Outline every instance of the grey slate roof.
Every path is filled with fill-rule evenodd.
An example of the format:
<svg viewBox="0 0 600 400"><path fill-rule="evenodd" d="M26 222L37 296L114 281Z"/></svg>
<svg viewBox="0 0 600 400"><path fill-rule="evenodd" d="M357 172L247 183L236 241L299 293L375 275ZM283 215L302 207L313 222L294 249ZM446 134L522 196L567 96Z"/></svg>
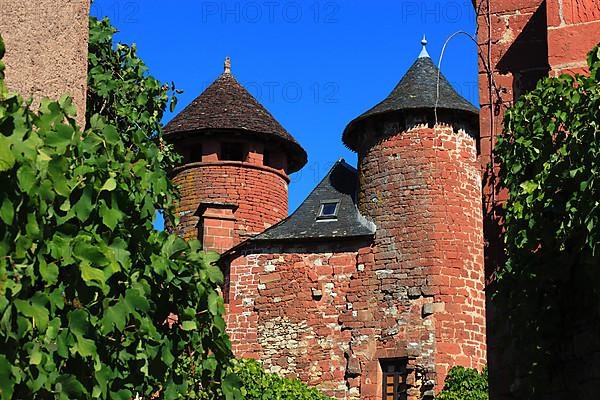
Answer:
<svg viewBox="0 0 600 400"><path fill-rule="evenodd" d="M429 56L418 58L390 94L381 102L352 121L346 128L343 134L343 143L356 152L356 127L358 122L374 116L400 111L423 109L433 110L436 106L438 69ZM479 110L457 92L442 74L440 73L438 109L459 111L478 116Z"/></svg>
<svg viewBox="0 0 600 400"><path fill-rule="evenodd" d="M292 136L273 116L267 109L242 86L230 72L224 72L203 92L170 121L164 128L166 135L197 135L207 131L215 132L232 130L256 136L260 136L268 140L276 140L287 150L290 172L295 172L302 168L307 162L307 153L302 147Z"/></svg>
<svg viewBox="0 0 600 400"><path fill-rule="evenodd" d="M375 225L364 218L359 212L356 206L356 198L358 179L357 170L341 159L336 163L325 177L291 216L251 239L253 241L289 240L310 239L344 238L370 236L375 233ZM337 219L333 220L317 220L322 201L339 200Z"/></svg>

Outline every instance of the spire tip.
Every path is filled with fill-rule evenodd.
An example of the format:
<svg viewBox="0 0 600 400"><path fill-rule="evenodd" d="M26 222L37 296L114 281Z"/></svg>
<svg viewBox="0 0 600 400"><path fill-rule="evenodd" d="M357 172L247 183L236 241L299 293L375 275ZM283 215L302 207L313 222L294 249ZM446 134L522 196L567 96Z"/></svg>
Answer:
<svg viewBox="0 0 600 400"><path fill-rule="evenodd" d="M231 60L229 56L228 55L225 59L224 64L224 73L229 74L231 73Z"/></svg>
<svg viewBox="0 0 600 400"><path fill-rule="evenodd" d="M428 43L428 42L425 35L423 35L423 40L422 38L421 43L423 47L421 52L419 56L419 58L430 58L430 57L427 51L426 47Z"/></svg>

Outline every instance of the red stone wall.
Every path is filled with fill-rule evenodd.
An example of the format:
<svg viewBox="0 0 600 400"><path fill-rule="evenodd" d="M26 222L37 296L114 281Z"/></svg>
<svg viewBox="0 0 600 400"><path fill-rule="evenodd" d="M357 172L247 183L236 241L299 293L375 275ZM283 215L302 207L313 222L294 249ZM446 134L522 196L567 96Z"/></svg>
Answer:
<svg viewBox="0 0 600 400"><path fill-rule="evenodd" d="M594 46L600 42L600 3L596 0L547 0L548 18L548 42L549 62L553 75L558 75L562 73L588 73L585 56Z"/></svg>
<svg viewBox="0 0 600 400"><path fill-rule="evenodd" d="M451 127L439 126L435 130L420 126L375 144L360 155L361 192L360 205L362 212L374 219L378 225L375 241L347 243L342 242L269 244L243 248L230 263L226 291L227 325L236 356L260 358L268 370L300 379L339 399L382 399L382 361L404 359L407 364L408 399L416 400L440 390L450 366L459 365L482 369L486 361L481 202L481 187L474 140L463 131L455 132Z"/></svg>
<svg viewBox="0 0 600 400"><path fill-rule="evenodd" d="M441 389L446 373L451 366L460 365L481 369L486 363L484 274L483 265L481 198L481 183L477 161L475 141L462 130L455 132L452 127L439 125L434 130L422 124L413 128L365 145L359 153L360 188L359 197L359 208L364 215L373 219L378 228L375 241L374 267L364 278L372 287L373 298L362 304L373 314L374 321L364 329L377 328L382 329L382 336L406 341L409 353L416 357L415 362L435 384L436 391ZM365 368L373 374L373 363L366 363ZM384 131L390 131L394 126L384 126ZM362 296L361 288L357 288L356 296ZM365 357L370 360L373 351Z"/></svg>
<svg viewBox="0 0 600 400"><path fill-rule="evenodd" d="M350 386L347 380L347 366L352 332L343 322L343 316L352 310L352 305L347 296L353 284L362 283L355 278L364 265L359 262L358 249L365 244L336 242L327 244L308 244L290 243L245 249L243 253L231 262L225 296L227 312L226 321L234 352L239 357L251 357L261 360L268 371L299 379L308 384L319 388L329 395L339 399L359 399L359 385Z"/></svg>
<svg viewBox="0 0 600 400"><path fill-rule="evenodd" d="M226 161L189 163L177 169L172 179L175 184L179 186L182 198L176 209L181 221L178 227L178 233L187 239L197 238L199 217L195 214L201 202L214 203L233 203L238 206L234 213L235 220L233 232L233 245L237 244L250 236L261 232L288 216L288 179L286 175L270 167L260 166L244 162Z"/></svg>
<svg viewBox="0 0 600 400"><path fill-rule="evenodd" d="M533 88L541 77L563 73L586 73L586 57L591 48L600 41L600 3L596 0L476 0L479 50L479 84L481 108L480 117L480 133L481 165L484 183L484 223L486 246L486 269L490 275L503 260L501 236L502 205L507 199L507 193L499 186L497 175L499 168L492 156L497 137L503 130L502 124L504 113L521 94Z"/></svg>
<svg viewBox="0 0 600 400"><path fill-rule="evenodd" d="M502 206L507 199L507 194L499 185L497 175L499 168L492 156L497 137L503 130L502 120L505 112L522 93L532 88L540 77L549 75L553 76L563 73L586 73L586 54L600 39L600 3L596 0L490 0L476 0L478 40L480 46L479 69L480 74L479 85L481 106L480 127L481 168L484 184L484 219L486 270L489 279L493 279L493 273L504 260L504 252L501 238ZM497 310L488 298L488 356L491 396L492 400L511 398L510 387L515 381L511 359L519 356L517 351L508 351L506 338L502 338L505 311ZM578 398L575 393L584 386L583 382L598 386L594 380L584 379L576 372L568 380L574 386L568 390L573 398ZM589 364L591 357L586 358L584 353L595 354L597 347L590 346L587 351L565 354L570 363ZM591 332L577 328L578 323L572 317L573 337L584 336ZM575 345L564 343L564 349L573 348ZM598 321L592 322L586 326L594 327L598 325ZM567 367L557 375L565 375ZM557 398L569 398L559 393ZM588 339L585 343L594 343Z"/></svg>
<svg viewBox="0 0 600 400"><path fill-rule="evenodd" d="M486 271L490 277L497 265L503 263L504 257L502 242L500 238L502 214L502 205L507 199L507 193L500 188L497 176L499 168L492 155L497 136L503 131L502 120L505 111L521 93L534 87L538 79L547 75L550 68L548 63L547 26L547 12L544 0L524 0L520 1L502 0L477 0L479 56L479 84L481 108L480 115L480 144L481 154L480 161L484 187L484 219Z"/></svg>

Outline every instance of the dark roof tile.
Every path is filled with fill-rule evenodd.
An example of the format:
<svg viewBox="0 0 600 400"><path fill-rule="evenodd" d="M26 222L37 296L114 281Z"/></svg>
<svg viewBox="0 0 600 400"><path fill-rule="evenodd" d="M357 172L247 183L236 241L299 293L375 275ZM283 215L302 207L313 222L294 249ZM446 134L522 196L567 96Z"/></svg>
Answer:
<svg viewBox="0 0 600 400"><path fill-rule="evenodd" d="M428 109L432 110L436 107L438 74L439 70L424 49L420 56L393 90L384 100L352 121L346 128L343 134L343 141L350 149L357 151L356 127L358 122L371 117L388 113L409 110ZM440 73L439 84L439 97L437 108L441 110L451 110L463 112L477 116L479 111L476 107L458 93L456 91L444 76Z"/></svg>
<svg viewBox="0 0 600 400"><path fill-rule="evenodd" d="M358 210L356 204L357 182L358 184L357 171L343 160L339 160L319 184L291 216L249 240L252 241L291 240L343 238L371 236L375 233L375 225L362 216ZM339 201L337 218L329 220L321 220L317 218L321 207L321 203L332 201Z"/></svg>
<svg viewBox="0 0 600 400"><path fill-rule="evenodd" d="M165 126L164 130L167 135L192 134L209 130L213 132L221 130L229 131L234 130L278 140L283 147L287 150L290 163L290 171L295 172L305 165L307 160L307 155L305 151L300 145L276 120L235 78L230 72L226 71L220 76L199 96L186 107Z"/></svg>

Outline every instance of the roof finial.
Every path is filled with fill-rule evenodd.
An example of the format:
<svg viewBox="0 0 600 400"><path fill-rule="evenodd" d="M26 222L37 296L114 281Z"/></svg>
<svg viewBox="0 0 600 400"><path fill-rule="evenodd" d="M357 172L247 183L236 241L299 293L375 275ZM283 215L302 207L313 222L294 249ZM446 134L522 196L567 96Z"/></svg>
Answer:
<svg viewBox="0 0 600 400"><path fill-rule="evenodd" d="M231 60L229 56L228 55L225 59L224 64L224 73L229 74L231 74Z"/></svg>
<svg viewBox="0 0 600 400"><path fill-rule="evenodd" d="M424 35L422 40L421 41L423 48L419 56L419 58L430 58L430 57L427 51L426 46L428 42L425 35Z"/></svg>

